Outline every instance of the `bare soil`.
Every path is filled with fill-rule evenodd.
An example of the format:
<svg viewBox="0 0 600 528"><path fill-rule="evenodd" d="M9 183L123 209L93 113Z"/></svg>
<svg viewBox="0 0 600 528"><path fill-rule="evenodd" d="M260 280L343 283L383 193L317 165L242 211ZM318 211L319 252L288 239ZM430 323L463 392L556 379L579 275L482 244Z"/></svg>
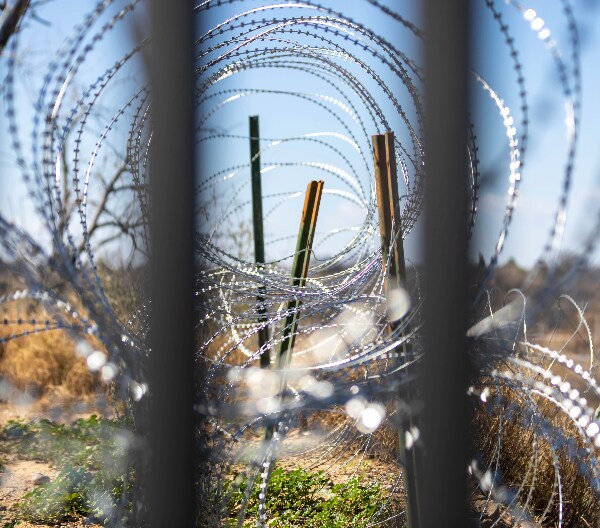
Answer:
<svg viewBox="0 0 600 528"><path fill-rule="evenodd" d="M101 528L101 526L87 522L84 518L59 524L35 524L25 521L19 520L16 506L22 499L25 494L35 488L32 478L34 474L39 473L53 479L58 475L60 469L43 462L19 459L17 455L12 453L5 456L0 448L0 528L7 526L13 527L12 522L17 521L15 528L52 528L60 526L62 528ZM4 427L9 420L21 420L28 421L40 419L50 419L58 423L70 423L80 418L88 418L93 414L105 414L109 409L94 407L95 399L90 397L76 400L65 395L58 399L46 396L30 405L17 405L5 402L0 402L0 429Z"/></svg>

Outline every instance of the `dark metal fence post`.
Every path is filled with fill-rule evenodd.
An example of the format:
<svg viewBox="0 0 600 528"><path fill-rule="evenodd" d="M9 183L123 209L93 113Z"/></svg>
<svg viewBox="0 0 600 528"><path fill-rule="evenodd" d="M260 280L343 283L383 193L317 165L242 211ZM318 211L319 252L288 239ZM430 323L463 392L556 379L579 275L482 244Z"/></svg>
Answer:
<svg viewBox="0 0 600 528"><path fill-rule="evenodd" d="M425 252L426 266L425 351L422 376L424 404L422 437L424 444L423 471L420 495L424 528L455 527L468 526L467 503L467 472L470 436L467 391L469 379L469 364L466 347L467 281L467 172L468 51L470 24L469 0L443 1L425 0L426 42L425 46L426 72L425 103L426 107L425 140L427 182L426 201Z"/></svg>
<svg viewBox="0 0 600 528"><path fill-rule="evenodd" d="M262 197L261 167L260 154L259 120L258 116L251 116L249 120L251 167L252 195L253 213L253 225L255 256L255 262L260 265L265 263ZM258 344L260 349L266 346L269 340L269 329L266 324L268 320L268 313L265 304L266 298L266 289L264 285L260 285L258 290L257 301L258 322L264 325L258 332ZM270 367L270 349L264 349L260 358L261 369Z"/></svg>
<svg viewBox="0 0 600 528"><path fill-rule="evenodd" d="M172 2L153 0L151 6L153 36L151 69L153 134L151 158L151 287L150 376L149 394L151 410L149 428L151 447L147 503L149 525L156 528L194 526L193 474L194 470L193 415L194 330L194 275L193 254L194 210L194 139L193 68L193 5L185 1Z"/></svg>

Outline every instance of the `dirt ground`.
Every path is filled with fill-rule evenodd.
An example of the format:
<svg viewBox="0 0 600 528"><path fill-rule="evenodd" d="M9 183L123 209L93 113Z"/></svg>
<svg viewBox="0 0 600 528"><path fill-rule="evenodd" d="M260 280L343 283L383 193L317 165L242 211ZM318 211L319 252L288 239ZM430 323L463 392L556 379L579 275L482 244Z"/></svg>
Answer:
<svg viewBox="0 0 600 528"><path fill-rule="evenodd" d="M19 519L15 507L22 499L25 494L35 488L34 477L39 474L46 476L53 480L59 472L59 468L54 467L47 463L37 461L20 459L14 452L6 454L0 449L0 528L47 528L59 526L63 528L101 528L98 524L87 523L84 518L59 524L35 524ZM102 414L98 411L110 412L104 406L100 409L94 406L95 399L90 397L81 399L69 398L65 396L58 398L49 394L31 405L15 405L4 402L0 402L0 430L11 420L20 420L29 421L43 419L51 419L58 423L70 423L80 418L87 418L93 414Z"/></svg>
<svg viewBox="0 0 600 528"><path fill-rule="evenodd" d="M32 476L38 473L45 475L52 479L58 474L58 470L44 463L27 460L20 460L16 457L12 455L5 463L0 471L0 503L6 518L3 522L10 518L12 519L16 518L12 512L15 505L22 499L23 495L35 487L35 485L32 481ZM30 523L23 522L16 525L20 527L30 526Z"/></svg>

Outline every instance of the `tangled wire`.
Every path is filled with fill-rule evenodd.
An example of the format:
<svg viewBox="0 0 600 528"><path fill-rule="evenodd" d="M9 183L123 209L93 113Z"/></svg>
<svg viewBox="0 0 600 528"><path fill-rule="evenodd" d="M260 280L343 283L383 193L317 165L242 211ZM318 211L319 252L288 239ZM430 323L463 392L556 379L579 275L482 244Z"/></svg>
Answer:
<svg viewBox="0 0 600 528"><path fill-rule="evenodd" d="M416 365L423 354L420 280L426 271L420 263L407 261L406 290L386 291L387 259L381 250L371 135L394 131L400 197L394 235L410 243L423 208L427 160L423 148L423 69L417 57L426 35L406 17L377 0L363 0L338 12L334 2L239 0L204 0L195 5L195 55L196 147L203 165L196 182L197 334L196 363L207 372L196 410L208 418L202 433L211 448L208 466L201 468L198 495L204 497L201 522L216 526L228 519L241 527L248 518L266 527L270 517L270 483L276 464L322 471L333 482L349 485L356 475L387 490L386 501L362 520L364 527L396 523L404 518L402 471L398 458L424 447L419 436L420 394ZM600 226L600 214L584 242L581 254L563 271L555 263L564 232L581 119L581 75L578 30L569 0L560 0L569 36L564 50L540 15L518 2L484 1L512 63L517 102L509 107L502 94L475 71L471 82L489 96L506 133L508 156L502 167L508 175L506 203L496 244L474 273L468 349L477 372L470 394L474 411L474 450L468 472L473 483L474 511L483 521L491 503L500 508L494 527L529 519L562 527L598 523L600 423L594 409L600 399L592 334L583 309L565 292L593 255ZM3 263L21 285L0 298L5 314L13 314L15 304L38 303L49 315L42 320L5 315L2 343L49 331L66 332L77 342L76 350L113 390L111 397L132 412L148 390L147 366L150 301L145 299L125 315L116 309L100 262L118 257L143 277L149 253L149 196L152 96L144 65L152 41L141 34L146 2L105 0L83 18L45 66L30 109L19 87L32 34L39 24L33 10L26 13L3 53L5 115L11 153L37 217L38 232L0 216ZM525 74L509 18L528 25L554 61L566 114L566 157L557 209L543 253L521 285L501 297L491 285L513 221L529 145L530 106ZM304 188L313 178L326 181L306 284L299 287L289 281ZM256 263L253 255L250 136L244 122L252 112L261 114L260 154L267 261ZM480 160L490 158L478 138L476 118L469 126L469 234L475 232L480 186ZM546 313L556 299L575 316L575 328L559 348L547 345ZM106 519L117 524L129 506L127 496L113 504ZM276 353L292 338L291 359L284 369L276 365ZM587 344L585 360L569 353L569 346L583 334ZM384 472L373 471L369 458L383 461ZM569 504L587 501L588 511L575 511ZM402 430L405 415L416 425ZM290 338L289 315L297 320ZM268 340L258 340L266 328Z"/></svg>

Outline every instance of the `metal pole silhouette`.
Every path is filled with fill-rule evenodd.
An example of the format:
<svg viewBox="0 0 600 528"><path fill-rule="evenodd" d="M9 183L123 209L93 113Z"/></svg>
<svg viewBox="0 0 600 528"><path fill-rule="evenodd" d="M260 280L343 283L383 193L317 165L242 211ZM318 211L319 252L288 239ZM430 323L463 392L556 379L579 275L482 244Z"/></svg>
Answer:
<svg viewBox="0 0 600 528"><path fill-rule="evenodd" d="M146 502L148 513L146 521L154 528L194 526L194 402L194 370L200 367L194 364L194 279L193 250L194 216L194 143L193 14L193 7L191 3L153 0L151 4L153 39L151 68L153 137L152 141L150 186L152 203L150 268L151 272L150 296L152 301L150 339L151 347L148 397L150 401L149 433L151 465L147 475L148 497Z"/></svg>
<svg viewBox="0 0 600 528"><path fill-rule="evenodd" d="M426 32L425 49L426 68L425 77L425 166L427 177L425 221L425 319L424 354L422 364L422 382L424 406L421 424L424 453L419 485L423 528L438 528L442 526L468 526L467 503L467 472L470 436L467 391L469 383L469 361L466 347L467 311L466 293L468 289L467 272L467 125L468 97L467 84L469 61L469 0L450 2L426 0L424 4Z"/></svg>
<svg viewBox="0 0 600 528"><path fill-rule="evenodd" d="M255 262L260 265L265 263L263 213L260 150L259 121L258 116L251 116L249 120L250 142L251 169L253 216L253 226L255 257ZM265 305L266 297L266 289L264 285L260 285L258 290L257 303L258 323L263 325L258 331L258 341L259 349L263 350L260 359L261 368L266 368L270 366L270 349L266 348L269 338L269 329L267 325L268 319L268 312Z"/></svg>

